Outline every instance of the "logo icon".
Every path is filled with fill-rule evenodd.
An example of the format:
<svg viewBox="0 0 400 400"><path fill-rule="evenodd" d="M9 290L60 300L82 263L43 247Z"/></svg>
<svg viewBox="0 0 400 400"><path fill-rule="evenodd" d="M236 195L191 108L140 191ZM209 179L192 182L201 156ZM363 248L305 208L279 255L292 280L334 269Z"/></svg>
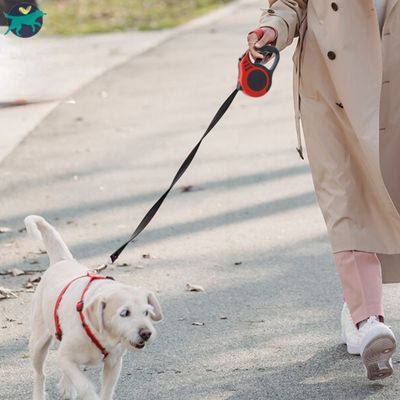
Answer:
<svg viewBox="0 0 400 400"><path fill-rule="evenodd" d="M18 3L8 11L3 13L8 21L8 28L4 35L7 35L10 31L19 37L24 38L28 38L33 36L39 32L42 27L43 23L43 18L46 14L33 4L27 3Z"/></svg>

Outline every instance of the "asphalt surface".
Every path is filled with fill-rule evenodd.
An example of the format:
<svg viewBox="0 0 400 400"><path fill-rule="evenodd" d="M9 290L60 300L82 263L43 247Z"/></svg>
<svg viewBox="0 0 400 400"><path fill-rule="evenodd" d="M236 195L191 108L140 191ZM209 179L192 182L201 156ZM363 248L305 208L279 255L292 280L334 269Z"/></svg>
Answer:
<svg viewBox="0 0 400 400"><path fill-rule="evenodd" d="M317 205L307 162L301 161L297 155L291 96L291 48L283 54L270 94L258 100L239 94L224 118L206 140L193 164L146 231L119 259L120 266L107 271L118 279L156 291L165 312L165 321L158 325L159 337L152 347L126 355L116 399L202 400L315 399L395 399L399 391L399 355L394 355L395 375L380 382L368 382L359 357L348 355L340 338L341 293L322 217ZM216 110L235 85L238 56L244 51L246 33L257 23L262 3L254 0L212 24L173 38L161 46L110 71L76 93L76 104L61 104L0 166L0 225L12 228L11 232L0 234L1 272L16 268L26 271L38 271L46 267L47 256L37 254L38 244L29 240L21 230L25 215L34 213L44 216L60 231L76 258L90 266L102 263L127 237L151 205L168 185L180 163L201 135ZM32 379L27 350L31 293L21 290L31 274L15 277L0 275L0 285L19 290L19 299L0 300L0 400L24 399L31 397ZM400 310L397 306L398 285L386 285L384 289L387 321L397 334L400 330ZM53 347L47 365L49 399L60 399L55 387L60 376ZM186 282L202 285L206 292L194 293L185 291ZM98 381L96 370L88 372ZM190 191L178 190L191 185Z"/></svg>

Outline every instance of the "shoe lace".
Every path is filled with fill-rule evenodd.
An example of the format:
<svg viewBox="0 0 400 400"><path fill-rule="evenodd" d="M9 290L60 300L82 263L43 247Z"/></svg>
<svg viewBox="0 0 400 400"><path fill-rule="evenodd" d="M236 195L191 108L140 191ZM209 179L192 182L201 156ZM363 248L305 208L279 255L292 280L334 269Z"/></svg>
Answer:
<svg viewBox="0 0 400 400"><path fill-rule="evenodd" d="M380 323L379 319L377 316L373 315L374 316L371 316L367 319L363 321L361 321L359 330L365 330L367 326L375 325L376 324Z"/></svg>
<svg viewBox="0 0 400 400"><path fill-rule="evenodd" d="M378 317L374 315L369 317L367 322L369 321L371 323L380 322Z"/></svg>

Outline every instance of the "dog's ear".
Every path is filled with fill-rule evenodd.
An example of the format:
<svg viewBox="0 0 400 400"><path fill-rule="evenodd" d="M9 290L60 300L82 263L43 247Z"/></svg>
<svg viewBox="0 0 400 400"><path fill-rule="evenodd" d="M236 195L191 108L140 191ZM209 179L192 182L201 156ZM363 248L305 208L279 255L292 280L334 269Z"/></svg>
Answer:
<svg viewBox="0 0 400 400"><path fill-rule="evenodd" d="M105 299L103 295L98 295L91 298L85 307L85 309L88 317L91 323L98 332L102 334L104 327L104 310L106 306Z"/></svg>
<svg viewBox="0 0 400 400"><path fill-rule="evenodd" d="M152 321L160 321L163 319L163 315L160 304L159 303L154 293L153 292L149 292L147 296L148 302L148 304L152 306L154 310L150 313Z"/></svg>

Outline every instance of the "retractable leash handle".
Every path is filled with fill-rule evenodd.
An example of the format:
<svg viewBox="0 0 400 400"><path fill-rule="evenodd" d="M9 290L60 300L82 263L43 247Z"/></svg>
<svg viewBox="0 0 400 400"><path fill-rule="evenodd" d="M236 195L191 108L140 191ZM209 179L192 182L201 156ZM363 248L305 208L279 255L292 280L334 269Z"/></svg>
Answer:
<svg viewBox="0 0 400 400"><path fill-rule="evenodd" d="M279 61L279 52L274 46L266 45L256 51L265 55L264 60L258 61L252 61L248 50L239 60L239 73L237 86L220 107L209 124L203 135L195 146L184 160L173 179L168 188L153 205L145 215L126 242L111 254L107 263L100 266L95 270L100 270L106 268L109 263L113 264L124 250L128 244L134 241L139 234L143 231L153 218L172 189L190 165L204 139L219 121L231 105L237 93L241 90L248 95L254 97L259 97L265 95L269 90L271 86L273 73ZM271 67L267 68L262 61L268 61L270 55L274 55L274 61Z"/></svg>
<svg viewBox="0 0 400 400"><path fill-rule="evenodd" d="M257 51L264 55L264 59L262 60L258 59L254 61L252 60L249 49L239 60L238 89L243 91L246 94L252 97L260 97L266 94L269 90L272 84L272 77L280 59L280 54L277 48L268 44L257 50ZM268 62L271 56L274 56L272 67L268 67L263 63Z"/></svg>

